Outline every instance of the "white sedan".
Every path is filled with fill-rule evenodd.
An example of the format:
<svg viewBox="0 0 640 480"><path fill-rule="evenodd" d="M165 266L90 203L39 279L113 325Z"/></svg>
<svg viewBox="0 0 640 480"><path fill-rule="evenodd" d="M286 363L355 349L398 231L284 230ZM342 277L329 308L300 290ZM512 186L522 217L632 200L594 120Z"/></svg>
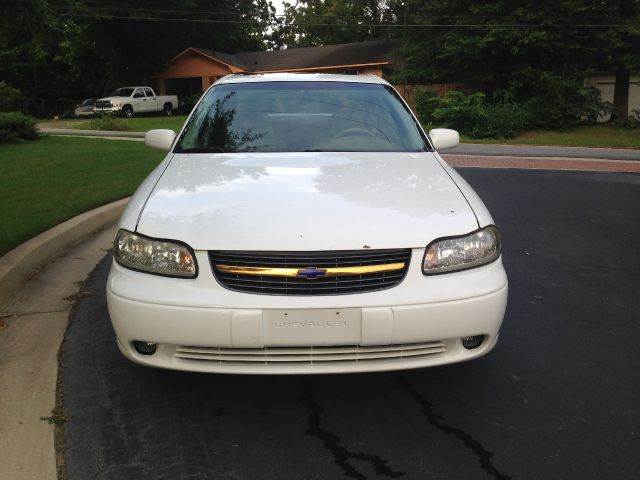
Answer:
<svg viewBox="0 0 640 480"><path fill-rule="evenodd" d="M386 81L374 76L273 74L223 77L206 92L178 135L168 129L146 132L146 145L170 151L166 157L140 186L120 220L114 244L114 259L107 285L108 307L120 350L129 360L149 366L192 371L252 374L333 373L396 370L445 364L473 359L489 352L495 346L507 303L507 279L502 263L500 234L484 204L470 186L435 151L457 145L457 132L435 128L428 137L403 100Z"/></svg>

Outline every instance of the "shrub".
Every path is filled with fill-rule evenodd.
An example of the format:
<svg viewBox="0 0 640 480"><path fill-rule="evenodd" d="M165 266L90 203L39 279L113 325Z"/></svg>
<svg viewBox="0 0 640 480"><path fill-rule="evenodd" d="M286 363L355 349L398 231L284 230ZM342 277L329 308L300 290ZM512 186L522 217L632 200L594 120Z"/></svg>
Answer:
<svg viewBox="0 0 640 480"><path fill-rule="evenodd" d="M458 91L450 91L441 97L429 92L419 92L416 96L416 111L422 122L439 126L456 129L465 134L479 138L512 138L519 133L528 129L566 129L584 123L593 123L610 111L610 104L601 100L599 89L589 86L583 86L574 80L568 80L548 72L536 72L537 76L520 72L519 76L512 78L509 88L495 93L491 103L487 103L487 97L481 93L467 95ZM631 117L625 124L632 126L634 121Z"/></svg>
<svg viewBox="0 0 640 480"><path fill-rule="evenodd" d="M624 119L618 119L616 123L620 126L624 128L631 129L640 128L640 109L633 109L631 114Z"/></svg>
<svg viewBox="0 0 640 480"><path fill-rule="evenodd" d="M506 103L500 103L492 105L484 105L481 111L481 119L470 129L470 136L477 138L512 138L529 128L530 122L530 117L528 112L521 105Z"/></svg>
<svg viewBox="0 0 640 480"><path fill-rule="evenodd" d="M33 140L38 138L38 134L35 128L36 123L36 119L30 116L22 114L21 112L0 112L0 144L5 143L16 143L25 140Z"/></svg>
<svg viewBox="0 0 640 480"><path fill-rule="evenodd" d="M8 112L18 110L18 104L21 99L21 95L19 90L9 85L4 81L0 81L0 112Z"/></svg>
<svg viewBox="0 0 640 480"><path fill-rule="evenodd" d="M118 131L129 131L130 129L129 123L125 119L114 116L108 115L104 115L106 116L101 116L91 119L90 124L90 128L95 130Z"/></svg>
<svg viewBox="0 0 640 480"><path fill-rule="evenodd" d="M510 79L509 85L505 90L496 92L495 99L500 102L513 103L519 103L527 112L530 122L529 128L552 129L566 129L582 123L594 123L601 117L610 112L610 104L601 100L600 92L597 88L590 86L583 86L582 81L574 78L566 78L557 74L530 68L519 72Z"/></svg>
<svg viewBox="0 0 640 480"><path fill-rule="evenodd" d="M433 113L440 104L441 102L441 97L435 92L424 90L419 90L414 95L416 113L422 122L426 124L430 124L433 123Z"/></svg>
<svg viewBox="0 0 640 480"><path fill-rule="evenodd" d="M442 127L455 129L465 134L478 138L511 138L527 128L530 122L529 113L518 104L501 102L492 105L486 103L486 96L481 93L466 95L459 91L449 91L442 98L431 92L420 92L416 97L416 112L422 122Z"/></svg>

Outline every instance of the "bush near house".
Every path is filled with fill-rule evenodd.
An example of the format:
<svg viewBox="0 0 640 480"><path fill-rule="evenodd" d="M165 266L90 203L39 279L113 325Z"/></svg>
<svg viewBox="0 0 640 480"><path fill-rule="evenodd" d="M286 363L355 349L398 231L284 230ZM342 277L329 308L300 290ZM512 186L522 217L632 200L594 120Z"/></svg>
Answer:
<svg viewBox="0 0 640 480"><path fill-rule="evenodd" d="M492 103L483 92L467 95L459 91L449 91L443 97L427 91L416 93L416 112L423 123L456 129L466 135L477 138L513 138L523 131L533 129L563 130L580 125L593 123L610 108L601 100L599 91L592 87L584 87L571 80L566 80L553 74L543 74L536 77L537 81L513 79L508 89L494 92Z"/></svg>
<svg viewBox="0 0 640 480"><path fill-rule="evenodd" d="M529 112L520 105L503 102L492 104L486 103L486 96L482 93L467 95L459 91L451 91L440 97L431 92L420 92L416 99L416 111L422 122L436 126L455 129L466 135L477 138L512 138L520 132L527 128L530 123Z"/></svg>
<svg viewBox="0 0 640 480"><path fill-rule="evenodd" d="M640 109L634 109L629 116L625 119L618 119L616 123L623 128L628 129L640 129Z"/></svg>
<svg viewBox="0 0 640 480"><path fill-rule="evenodd" d="M0 112L0 144L7 143L17 143L24 140L33 140L38 138L38 134L35 128L36 123L36 119L30 116L17 112Z"/></svg>

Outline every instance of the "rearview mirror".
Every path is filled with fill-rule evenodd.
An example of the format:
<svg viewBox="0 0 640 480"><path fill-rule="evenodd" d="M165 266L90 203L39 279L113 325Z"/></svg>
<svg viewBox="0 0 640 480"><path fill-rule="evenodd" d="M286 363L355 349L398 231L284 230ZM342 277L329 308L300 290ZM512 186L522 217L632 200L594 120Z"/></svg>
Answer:
<svg viewBox="0 0 640 480"><path fill-rule="evenodd" d="M176 134L173 130L165 129L155 129L146 132L144 137L145 145L154 148L166 151L169 151L176 136Z"/></svg>
<svg viewBox="0 0 640 480"><path fill-rule="evenodd" d="M437 128L430 130L429 135L436 150L440 150L452 148L457 146L460 142L459 134L456 130Z"/></svg>

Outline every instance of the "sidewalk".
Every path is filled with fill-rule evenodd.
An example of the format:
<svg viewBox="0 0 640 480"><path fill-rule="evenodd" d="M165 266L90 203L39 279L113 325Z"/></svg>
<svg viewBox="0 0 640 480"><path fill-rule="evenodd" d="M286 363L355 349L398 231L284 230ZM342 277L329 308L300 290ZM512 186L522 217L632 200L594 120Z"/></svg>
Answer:
<svg viewBox="0 0 640 480"><path fill-rule="evenodd" d="M572 147L556 146L508 145L477 144L462 144L452 149L447 150L443 153L458 155L504 156L519 157L553 157L589 159L600 159L640 161L640 150L617 148Z"/></svg>
<svg viewBox="0 0 640 480"><path fill-rule="evenodd" d="M499 168L532 169L567 171L590 171L636 173L640 173L640 161L618 160L612 160L592 158L533 157L502 156L465 155L445 153L441 155L447 163L454 167Z"/></svg>
<svg viewBox="0 0 640 480"><path fill-rule="evenodd" d="M51 261L30 279L28 287L16 292L0 310L0 450L2 457L0 464L0 479L23 480L54 480L58 479L54 441L55 422L65 422L61 412L53 412L56 406L56 386L58 374L58 352L67 327L70 311L76 299L83 294L83 282L110 247L116 227L112 227L92 236L84 243Z"/></svg>
<svg viewBox="0 0 640 480"><path fill-rule="evenodd" d="M116 131L94 130L83 130L67 128L53 128L39 127L38 130L43 133L52 135L94 137L105 137L113 139L117 138L136 139L143 139L146 132Z"/></svg>

